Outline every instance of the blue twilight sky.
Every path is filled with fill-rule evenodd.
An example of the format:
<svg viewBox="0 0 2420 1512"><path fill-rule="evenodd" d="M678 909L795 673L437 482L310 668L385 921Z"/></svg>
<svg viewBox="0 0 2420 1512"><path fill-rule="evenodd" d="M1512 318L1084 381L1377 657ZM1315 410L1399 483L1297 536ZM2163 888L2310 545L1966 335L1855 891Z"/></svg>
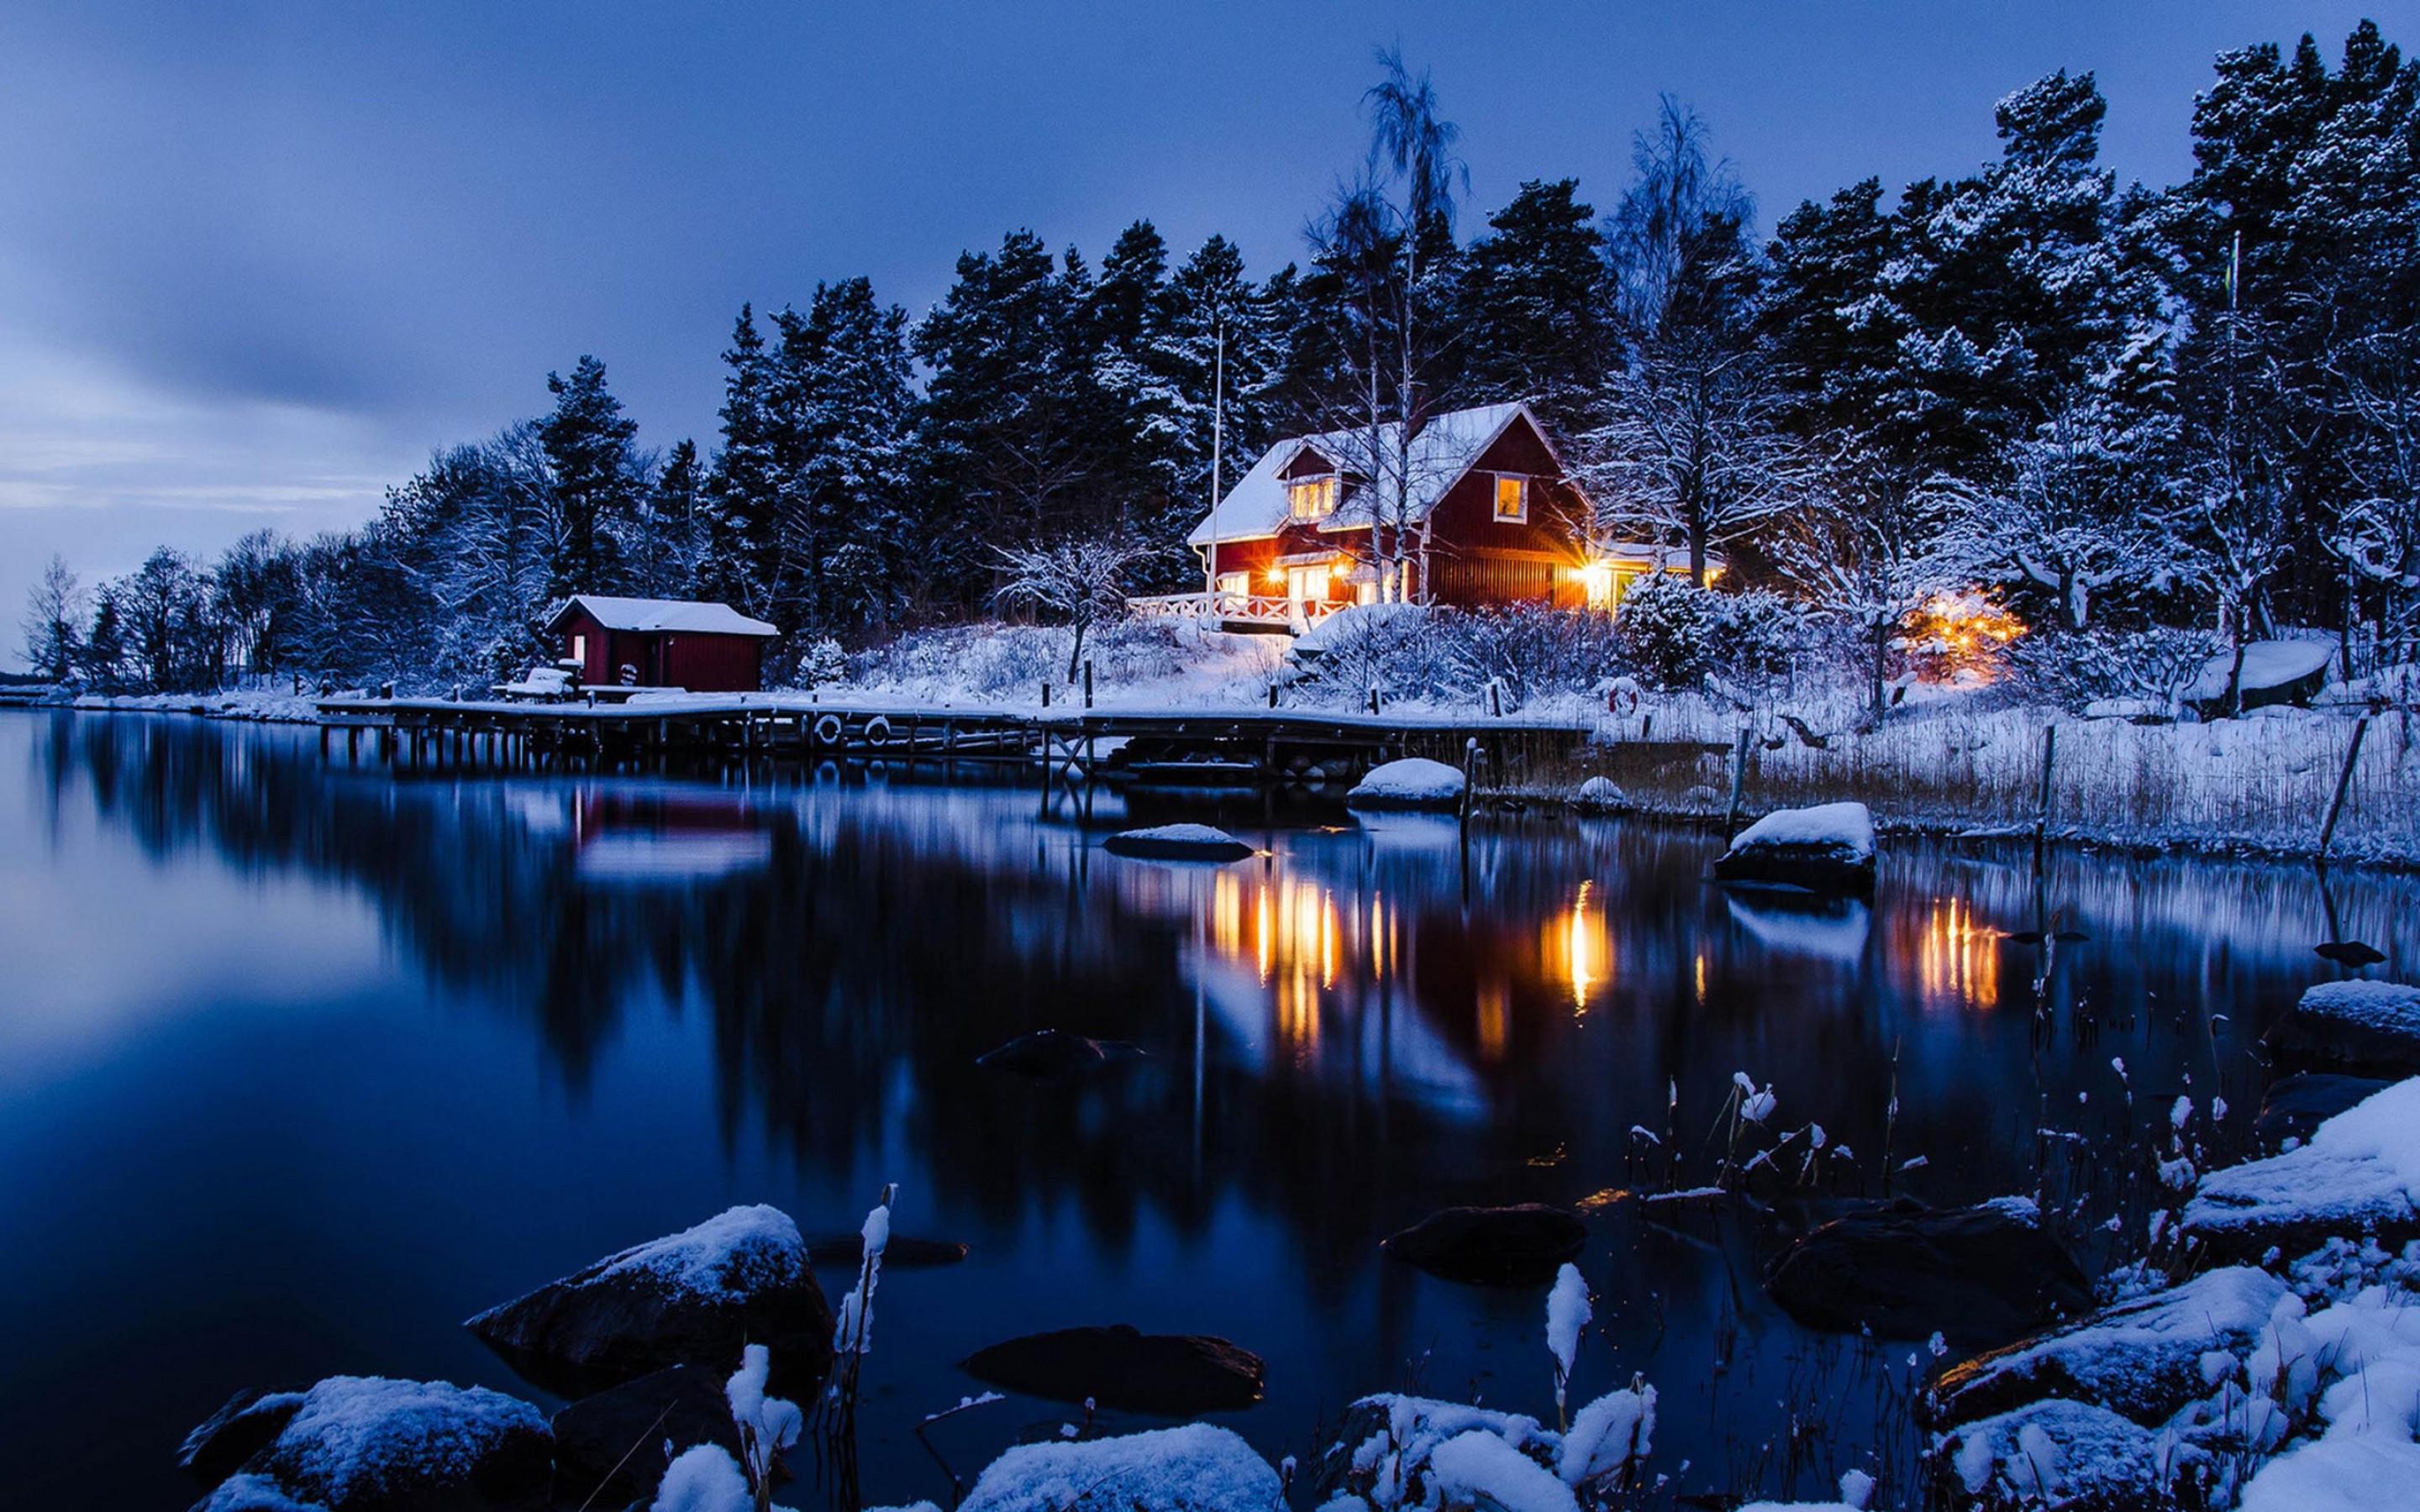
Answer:
<svg viewBox="0 0 2420 1512"><path fill-rule="evenodd" d="M1626 177L1629 136L1668 89L1705 114L1772 221L1798 201L1874 173L1888 182L1966 170L1993 153L1992 101L2055 67L2095 69L2111 102L2105 150L2122 177L2166 183L2187 173L2190 104L2219 49L2315 32L2331 56L2365 9L2409 43L2390 7L2208 0L1382 4L706 3L689 7L449 0L396 5L13 0L0 10L0 659L21 666L16 622L30 579L55 548L91 579L131 568L159 540L204 553L263 523L299 533L357 521L432 448L543 408L545 373L596 351L653 445L711 432L721 350L737 303L803 301L815 280L868 272L882 294L920 311L944 292L955 255L1022 224L1096 257L1125 223L1148 215L1181 254L1215 230L1238 240L1258 273L1299 255L1306 216L1362 151L1357 107L1374 43L1399 40L1463 128L1477 224L1527 177L1574 176L1603 208Z"/></svg>

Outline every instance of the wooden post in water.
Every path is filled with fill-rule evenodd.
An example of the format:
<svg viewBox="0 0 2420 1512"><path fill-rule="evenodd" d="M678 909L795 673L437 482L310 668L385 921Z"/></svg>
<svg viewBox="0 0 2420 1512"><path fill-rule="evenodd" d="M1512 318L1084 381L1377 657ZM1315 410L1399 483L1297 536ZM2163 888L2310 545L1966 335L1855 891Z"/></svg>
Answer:
<svg viewBox="0 0 2420 1512"><path fill-rule="evenodd" d="M2348 796L2350 786L2370 717L2366 714L2356 723L2319 841L2315 860L2324 864L2342 810Z"/></svg>
<svg viewBox="0 0 2420 1512"><path fill-rule="evenodd" d="M1744 725L1739 730L1733 747L1731 779L1724 824L1724 836L1727 841L1736 834L1744 800L1747 761L1751 735L1750 728Z"/></svg>
<svg viewBox="0 0 2420 1512"><path fill-rule="evenodd" d="M1474 792L1478 760L1481 753L1481 747L1476 737L1466 737L1463 766L1464 784L1459 813L1459 824L1466 829L1474 806Z"/></svg>
<svg viewBox="0 0 2420 1512"><path fill-rule="evenodd" d="M2056 733L2056 724L2046 725L2043 741L2038 799L2038 814L2033 851L2033 870L2038 874L2041 872L2048 823L2051 815Z"/></svg>

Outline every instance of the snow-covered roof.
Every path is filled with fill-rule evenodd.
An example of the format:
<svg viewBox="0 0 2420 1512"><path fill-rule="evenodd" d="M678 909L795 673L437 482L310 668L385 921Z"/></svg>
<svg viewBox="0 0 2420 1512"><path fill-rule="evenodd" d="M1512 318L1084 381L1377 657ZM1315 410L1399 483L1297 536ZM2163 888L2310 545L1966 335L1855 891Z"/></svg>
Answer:
<svg viewBox="0 0 2420 1512"><path fill-rule="evenodd" d="M632 632L667 631L764 637L778 636L775 625L742 615L729 606L720 602L684 601L577 594L566 600L549 619L549 629L555 628L575 607L583 609L607 629Z"/></svg>
<svg viewBox="0 0 2420 1512"><path fill-rule="evenodd" d="M1292 517L1283 471L1307 449L1349 471L1367 472L1372 433L1359 427L1283 440L1272 446L1188 534L1187 545L1203 546L1217 541L1264 538L1277 534ZM1544 435L1526 403L1507 402L1436 414L1413 435L1409 450L1408 522L1419 520L1455 485L1516 417L1525 417ZM1356 488L1322 524L1330 529L1370 524L1367 490ZM1376 440L1381 457L1392 459L1398 443L1399 426L1391 423L1379 427Z"/></svg>

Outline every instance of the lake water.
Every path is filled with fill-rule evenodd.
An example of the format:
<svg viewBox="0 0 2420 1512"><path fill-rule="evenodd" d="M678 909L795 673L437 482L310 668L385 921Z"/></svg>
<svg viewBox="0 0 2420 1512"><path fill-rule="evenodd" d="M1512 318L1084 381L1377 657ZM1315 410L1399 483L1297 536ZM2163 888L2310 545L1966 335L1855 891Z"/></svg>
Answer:
<svg viewBox="0 0 2420 1512"><path fill-rule="evenodd" d="M1354 1396L1409 1385L1552 1417L1540 1293L1460 1288L1383 1258L1378 1241L1443 1204L1532 1199L1589 1205L1599 1329L1582 1348L1575 1401L1645 1374L1664 1394L1654 1464L1683 1491L1818 1492L1847 1466L1906 1453L1886 1400L1905 1386L1907 1350L1803 1333L1762 1298L1760 1236L1591 1196L1650 1180L1635 1128L1678 1134L1683 1185L1712 1174L1707 1136L1738 1070L1776 1086L1781 1128L1821 1122L1835 1158L1800 1193L1899 1189L1938 1205L2040 1192L2100 1264L2144 1200L2128 1131L2162 1127L2178 1094L2230 1102L2223 1139L2241 1139L2265 1080L2253 1043L2304 986L2335 973L2310 951L2334 928L2414 964L2413 880L2209 861L2055 856L2038 887L2024 852L1891 843L1874 905L1810 915L1707 886L1714 839L1680 828L1543 819L1364 824L1310 803L1216 816L1270 854L1220 869L1118 859L1096 844L1128 811L1012 784L952 786L882 771L692 780L391 774L322 762L311 733L155 717L0 714L0 1470L19 1503L54 1508L184 1504L175 1443L236 1388L371 1372L532 1391L458 1325L474 1310L737 1202L773 1202L813 1234L853 1229L886 1180L900 1183L895 1230L970 1243L963 1266L891 1273L880 1291L861 1445L869 1498L949 1497L914 1423L978 1387L954 1362L1007 1335L1089 1322L1223 1335L1267 1357L1268 1399L1225 1420L1269 1454L1309 1457ZM1046 1026L1139 1042L1149 1057L1071 1089L1039 1089L973 1066L985 1049ZM1022 1397L952 1418L931 1437L960 1473L1081 1411ZM2044 919L2091 936L2044 952L2003 937Z"/></svg>

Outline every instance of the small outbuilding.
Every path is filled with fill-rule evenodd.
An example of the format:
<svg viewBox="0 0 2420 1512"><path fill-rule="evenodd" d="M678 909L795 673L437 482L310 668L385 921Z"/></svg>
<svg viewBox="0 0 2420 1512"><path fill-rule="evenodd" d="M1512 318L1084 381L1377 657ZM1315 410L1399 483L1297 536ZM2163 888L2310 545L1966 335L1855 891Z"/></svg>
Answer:
<svg viewBox="0 0 2420 1512"><path fill-rule="evenodd" d="M724 603L577 594L566 600L546 622L548 634L560 637L563 664L574 668L583 685L675 687L693 692L755 691L761 687L763 647L779 633L774 625L744 616Z"/></svg>

